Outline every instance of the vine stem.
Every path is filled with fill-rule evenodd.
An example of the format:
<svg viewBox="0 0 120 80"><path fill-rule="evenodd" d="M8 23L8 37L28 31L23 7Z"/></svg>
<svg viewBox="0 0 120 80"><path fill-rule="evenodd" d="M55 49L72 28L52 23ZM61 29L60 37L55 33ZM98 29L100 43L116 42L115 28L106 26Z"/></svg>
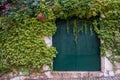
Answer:
<svg viewBox="0 0 120 80"><path fill-rule="evenodd" d="M77 44L78 35L77 30L77 20L75 18L74 23L73 32L74 36L75 44Z"/></svg>
<svg viewBox="0 0 120 80"><path fill-rule="evenodd" d="M67 25L66 23L67 29L67 33L69 33L69 20L67 18Z"/></svg>

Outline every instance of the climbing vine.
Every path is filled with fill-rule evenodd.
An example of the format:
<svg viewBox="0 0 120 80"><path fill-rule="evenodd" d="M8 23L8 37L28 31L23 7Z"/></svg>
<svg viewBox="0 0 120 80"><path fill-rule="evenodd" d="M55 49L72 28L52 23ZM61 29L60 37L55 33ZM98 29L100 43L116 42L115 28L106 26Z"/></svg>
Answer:
<svg viewBox="0 0 120 80"><path fill-rule="evenodd" d="M0 72L7 70L5 69L9 69L13 71L25 68L29 70L33 69L33 71L38 71L45 64L50 65L57 52L55 48L51 46L52 47L48 47L43 39L43 36L50 36L54 35L56 30L56 26L55 21L58 19L64 19L68 20L73 17L77 17L77 18L74 22L74 32L75 40L77 40L77 36L76 36L78 32L76 32L77 20L82 20L84 24L84 30L88 21L93 25L95 30L98 34L100 39L102 40L101 49L101 55L106 56L106 51L110 51L110 56L107 56L112 61L120 61L120 59L115 59L115 55L120 55L120 1L118 0L66 0L56 0L54 1L50 0L46 1L40 0L22 0L20 1L14 1L10 3L9 7L6 7L1 9L2 13L0 20L0 68ZM0 3L3 8L4 6L6 2L2 0ZM67 30L69 33L69 21L67 21Z"/></svg>

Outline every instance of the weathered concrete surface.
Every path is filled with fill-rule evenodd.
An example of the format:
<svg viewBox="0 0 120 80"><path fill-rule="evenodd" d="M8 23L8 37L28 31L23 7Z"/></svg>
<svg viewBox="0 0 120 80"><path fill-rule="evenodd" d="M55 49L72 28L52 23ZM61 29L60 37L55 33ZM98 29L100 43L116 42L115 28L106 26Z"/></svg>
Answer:
<svg viewBox="0 0 120 80"><path fill-rule="evenodd" d="M57 78L45 79L27 79L30 80L120 80L120 76L115 76L117 77L107 77L95 78Z"/></svg>

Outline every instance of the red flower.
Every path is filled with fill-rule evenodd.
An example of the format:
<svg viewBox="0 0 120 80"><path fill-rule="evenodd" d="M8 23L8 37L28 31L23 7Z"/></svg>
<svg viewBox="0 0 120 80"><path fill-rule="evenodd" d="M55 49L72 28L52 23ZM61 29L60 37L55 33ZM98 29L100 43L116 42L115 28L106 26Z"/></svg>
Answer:
<svg viewBox="0 0 120 80"><path fill-rule="evenodd" d="M9 4L10 3L4 5L5 8L10 8L12 6Z"/></svg>
<svg viewBox="0 0 120 80"><path fill-rule="evenodd" d="M38 14L37 18L39 19L37 20L44 21L45 20L45 16L40 13L41 14Z"/></svg>

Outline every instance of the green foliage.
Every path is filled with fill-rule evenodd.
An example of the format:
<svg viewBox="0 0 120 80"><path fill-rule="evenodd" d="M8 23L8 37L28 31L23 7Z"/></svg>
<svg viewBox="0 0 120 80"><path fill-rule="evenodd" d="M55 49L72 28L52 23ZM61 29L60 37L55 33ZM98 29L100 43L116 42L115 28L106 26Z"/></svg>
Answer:
<svg viewBox="0 0 120 80"><path fill-rule="evenodd" d="M120 2L116 0L113 1L110 1L106 2L106 4L102 7L101 12L100 19L99 17L98 23L100 27L100 30L97 30L97 32L99 35L100 39L104 41L103 45L102 43L101 46L102 55L106 56L106 51L110 51L110 56L108 58L114 65L114 61L120 62L120 59L115 57L118 56L120 53L119 48L120 50L120 44L119 46L120 42Z"/></svg>
<svg viewBox="0 0 120 80"><path fill-rule="evenodd" d="M0 72L1 72L7 69L14 71L23 69L24 68L28 70L31 70L31 67L33 70L31 71L40 71L42 66L46 64L47 65L51 65L51 63L53 59L56 55L56 49L53 47L48 47L43 39L44 36L51 36L55 33L56 29L56 26L54 22L46 22L44 23L37 20L37 18L31 17L27 17L27 15L24 15L20 16L19 13L17 13L12 16L1 19L0 34L1 39L0 40L0 63L1 61L0 68Z"/></svg>
<svg viewBox="0 0 120 80"><path fill-rule="evenodd" d="M5 16L0 19L0 60L0 72L1 72L7 69L9 70L10 69L14 70L20 68L25 68L30 70L32 68L36 70L38 70L42 65L46 64L50 65L57 52L56 51L54 47L47 47L43 39L43 36L53 36L56 30L56 25L55 23L56 19L66 19L68 20L73 17L77 17L79 19L74 20L74 30L75 39L77 39L77 36L76 36L78 32L75 31L76 27L77 21L81 20L88 21L94 25L94 29L98 34L100 39L104 41L105 42L101 44L101 51L102 55L106 56L106 51L111 51L111 56L108 58L114 61L120 61L120 59L118 60L115 59L116 54L120 54L120 5L120 1L118 0L67 0L55 0L54 2L47 0L49 1L35 0L20 0L22 1L15 2L15 1L11 4L15 5L8 10L7 11L8 15ZM67 22L67 29L69 29L69 22ZM84 29L86 24L84 21ZM98 27L99 25L100 29ZM22 6L20 5L23 4Z"/></svg>
<svg viewBox="0 0 120 80"><path fill-rule="evenodd" d="M116 43L118 44L115 44L113 48L114 48L113 52L117 54L115 55L118 55L119 57L120 53L120 43Z"/></svg>
<svg viewBox="0 0 120 80"><path fill-rule="evenodd" d="M101 1L97 0L91 0L93 1L87 0L59 0L55 2L54 5L54 11L56 15L56 17L64 19L74 17L72 16L76 16L81 19L90 19L94 17L98 16L101 10L101 8L104 4L103 3L104 0Z"/></svg>
<svg viewBox="0 0 120 80"><path fill-rule="evenodd" d="M9 68L13 69L20 68L25 67L23 68L30 69L31 67L35 69L39 69L45 64L50 65L52 61L56 54L56 52L55 48L51 47L47 47L43 39L41 38L44 36L49 36L53 35L56 29L55 25L51 23L47 22L48 23L42 23L38 21L34 18L27 18L22 21L23 22L17 21L11 22L11 28L8 28L8 27L2 30L8 29L7 30L7 32L4 37L2 41L1 39L1 43L2 43L0 47L1 47L0 52L1 50L1 54L0 56L2 60L1 61L5 66L9 66Z"/></svg>

